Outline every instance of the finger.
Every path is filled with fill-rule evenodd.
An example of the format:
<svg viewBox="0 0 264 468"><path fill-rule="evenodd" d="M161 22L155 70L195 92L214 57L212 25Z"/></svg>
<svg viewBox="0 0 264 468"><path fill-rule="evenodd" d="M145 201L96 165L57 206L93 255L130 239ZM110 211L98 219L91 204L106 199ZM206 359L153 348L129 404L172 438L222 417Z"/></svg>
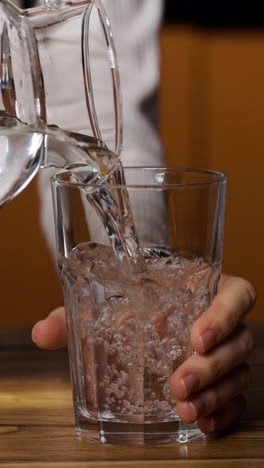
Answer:
<svg viewBox="0 0 264 468"><path fill-rule="evenodd" d="M251 333L245 325L241 324L239 328L226 340L223 343L204 355L194 354L180 366L172 376L170 380L170 386L173 393L178 399L183 400L195 393L211 385L240 364L246 361L253 348L253 338Z"/></svg>
<svg viewBox="0 0 264 468"><path fill-rule="evenodd" d="M241 320L249 311L255 302L256 296L253 286L247 281L241 278L229 277L223 275L220 286L220 290L214 299L211 305L196 321L191 331L191 343L194 350L201 354L206 352L220 342L234 331Z"/></svg>
<svg viewBox="0 0 264 468"><path fill-rule="evenodd" d="M66 346L67 342L67 336L65 316L65 311L63 307L60 307L49 314L49 316L44 320L42 320L35 324L32 330L32 339L35 344L39 347L45 349L57 349Z"/></svg>
<svg viewBox="0 0 264 468"><path fill-rule="evenodd" d="M179 416L185 423L189 424L195 421L202 416L208 415L215 412L218 409L224 407L237 396L246 390L251 380L251 373L248 364L243 363L213 386L212 386L196 395L191 399L183 401L178 401L177 406L177 411Z"/></svg>
<svg viewBox="0 0 264 468"><path fill-rule="evenodd" d="M246 400L243 395L239 395L224 407L209 416L204 416L198 419L198 425L201 431L206 434L211 434L209 435L220 433L228 428L241 416L244 411L246 407Z"/></svg>

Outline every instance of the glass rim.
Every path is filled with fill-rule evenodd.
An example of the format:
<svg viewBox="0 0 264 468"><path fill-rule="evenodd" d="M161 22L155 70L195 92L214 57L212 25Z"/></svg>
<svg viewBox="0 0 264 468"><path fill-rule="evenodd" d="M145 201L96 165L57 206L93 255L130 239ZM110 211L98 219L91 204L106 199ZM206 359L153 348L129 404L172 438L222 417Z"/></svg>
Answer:
<svg viewBox="0 0 264 468"><path fill-rule="evenodd" d="M152 189L156 190L189 187L199 187L211 185L218 185L228 181L228 176L222 172L209 169L204 169L187 167L141 166L124 166L124 170L145 171L156 171L154 172L162 171L165 173L193 173L207 175L216 177L211 179L200 181L185 182L173 184L172 183L158 184L135 183L131 184L110 184L111 189L122 189L125 187L131 189ZM67 170L51 177L51 181L54 185L79 188L86 188L88 187L99 188L103 186L99 183L86 183L75 181L71 181L63 180L62 177L65 177L67 174L79 172L75 168L74 172L70 168ZM108 174L102 178L107 181L107 177L118 167L116 165ZM80 170L88 166L84 166L80 166Z"/></svg>

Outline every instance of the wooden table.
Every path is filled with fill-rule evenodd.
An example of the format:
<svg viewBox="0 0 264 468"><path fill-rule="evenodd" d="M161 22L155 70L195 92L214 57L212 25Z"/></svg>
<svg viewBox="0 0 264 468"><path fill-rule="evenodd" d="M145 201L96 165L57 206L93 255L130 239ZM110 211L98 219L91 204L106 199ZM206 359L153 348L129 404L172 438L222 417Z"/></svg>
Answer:
<svg viewBox="0 0 264 468"><path fill-rule="evenodd" d="M98 468L113 467L118 468L141 467L145 468L166 467L187 468L187 467L264 468L264 325L253 326L256 339L255 353L252 358L254 380L252 387L248 393L248 409L243 418L232 431L221 438L203 441L194 441L187 445L171 445L151 447L111 446L90 443L78 439L75 432L70 381L66 351L51 352L38 350L29 343L23 345L19 344L13 331L0 332L0 460L0 467L12 468L16 467L23 468L56 468Z"/></svg>

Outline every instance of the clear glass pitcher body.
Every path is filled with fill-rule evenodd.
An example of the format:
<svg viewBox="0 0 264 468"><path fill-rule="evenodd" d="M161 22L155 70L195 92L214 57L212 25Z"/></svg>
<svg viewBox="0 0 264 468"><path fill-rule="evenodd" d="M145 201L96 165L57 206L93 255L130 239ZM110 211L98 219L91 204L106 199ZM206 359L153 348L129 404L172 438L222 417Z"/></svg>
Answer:
<svg viewBox="0 0 264 468"><path fill-rule="evenodd" d="M100 0L71 1L57 0L46 0L36 7L23 10L10 1L2 0L0 4L0 55L1 59L0 76L0 182L6 181L6 187L0 192L0 204L4 204L24 188L41 166L53 165L45 135L49 126L56 132L56 127L68 131L92 137L101 145L102 139L110 149L119 155L122 139L122 122L119 77L113 40L109 22ZM98 113L97 108L104 109L102 105L96 105L100 100L104 101L109 98L112 103L106 107L111 111ZM58 167L67 167L66 162ZM102 76L101 82L97 76Z"/></svg>

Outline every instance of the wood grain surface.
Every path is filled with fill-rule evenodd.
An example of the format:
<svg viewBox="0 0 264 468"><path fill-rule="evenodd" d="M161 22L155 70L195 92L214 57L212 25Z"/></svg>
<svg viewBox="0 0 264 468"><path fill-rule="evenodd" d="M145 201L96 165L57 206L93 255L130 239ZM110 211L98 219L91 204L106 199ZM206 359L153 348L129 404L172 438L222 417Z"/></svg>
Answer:
<svg viewBox="0 0 264 468"><path fill-rule="evenodd" d="M248 407L243 417L230 432L216 439L192 442L187 445L172 445L148 447L120 446L94 444L78 439L75 431L67 352L63 351L50 352L38 350L29 344L20 345L14 338L14 333L7 331L2 339L0 335L0 466L25 468L91 468L120 467L125 468L142 467L142 468L174 466L178 468L190 467L239 468L249 467L264 468L264 406L263 402L264 386L264 343L262 338L264 331L264 325L254 326L256 345L251 361L253 372L253 384L247 395ZM8 344L8 332L11 337ZM25 338L24 343L30 342Z"/></svg>

